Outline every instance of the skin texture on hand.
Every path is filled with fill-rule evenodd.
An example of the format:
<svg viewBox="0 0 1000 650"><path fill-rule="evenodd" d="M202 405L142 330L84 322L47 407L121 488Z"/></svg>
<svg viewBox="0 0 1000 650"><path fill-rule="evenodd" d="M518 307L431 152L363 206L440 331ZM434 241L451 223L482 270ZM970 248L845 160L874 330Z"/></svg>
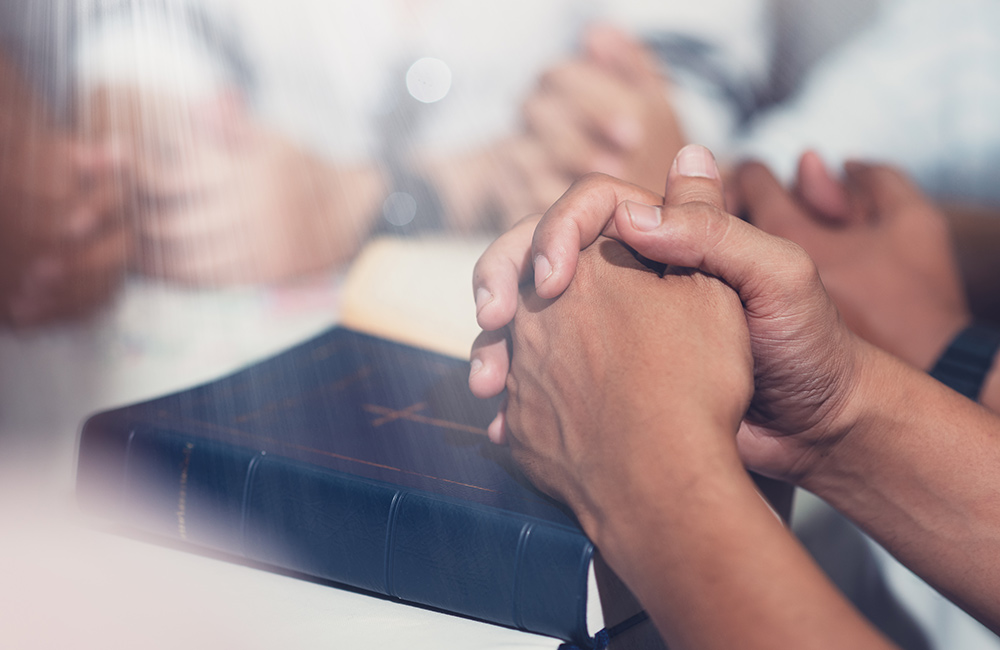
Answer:
<svg viewBox="0 0 1000 650"><path fill-rule="evenodd" d="M775 238L724 212L721 182L711 154L699 146L682 149L672 168L663 200L651 199L648 192L609 177L593 176L579 181L545 215L533 230L527 221L496 241L478 262L473 278L479 319L486 332L473 348L470 386L477 395L499 394L508 368L507 340L491 331L502 329L513 317L517 284L533 272L538 294L549 299L562 293L573 278L579 253L602 233L621 240L649 259L673 265L699 269L720 278L736 290L744 306L755 365L755 396L736 440L746 466L772 477L794 482L810 472L826 457L827 449L848 433L850 421L842 417L854 396L858 358L864 349L844 326L820 282L815 267L801 248L787 241ZM503 414L490 426L493 439L502 440Z"/></svg>
<svg viewBox="0 0 1000 650"><path fill-rule="evenodd" d="M585 32L581 56L556 66L542 74L536 90L526 101L523 110L528 131L540 144L557 168L572 180L588 172L606 173L650 189L659 189L673 158L685 140L670 102L668 81L661 75L656 57L640 43L609 25L595 25Z"/></svg>
<svg viewBox="0 0 1000 650"><path fill-rule="evenodd" d="M197 106L130 87L96 90L92 102L90 130L116 140L132 153L135 163L135 186L129 208L137 244L135 265L142 273L186 284L211 286L280 281L333 266L351 257L369 232L383 184L374 167L336 167L307 152L280 135L253 121L240 97L226 93Z"/></svg>
<svg viewBox="0 0 1000 650"><path fill-rule="evenodd" d="M130 242L123 214L120 189L124 182L124 159L112 146L80 138L53 125L42 102L30 92L14 70L0 58L0 198L0 310L0 322L23 328L86 315L110 299L121 282L130 252Z"/></svg>
<svg viewBox="0 0 1000 650"><path fill-rule="evenodd" d="M1000 512L995 508L1000 460L1000 422L995 415L851 333L839 317L803 249L723 212L721 188L707 151L688 147L675 160L661 207L630 202L645 191L607 177L594 176L577 183L536 225L526 221L496 242L481 258L474 279L480 322L492 328L474 345L470 385L478 395L499 392L504 377L518 404L497 419L527 471L545 489L570 503L613 567L648 609L671 647L843 647L886 647L826 585L788 536L766 526L748 496L741 464L803 485L845 513L913 570L995 631L1000 628L1000 611L994 594L1000 581ZM608 403L591 378L611 375L603 350L623 349L603 336L586 340L576 321L589 323L576 290L609 299L588 280L582 288L574 285L581 252L603 233L621 239L647 259L698 269L724 281L740 296L754 363L754 394L729 459L724 444L733 426L711 417L732 413L713 399L732 406L743 397L701 396L680 377L657 377L656 350L644 346L655 366L640 373L664 402L692 390L697 399L675 406L680 418L630 420L621 407L634 391L611 388ZM538 295L547 295L541 315L569 295L568 307L538 318L532 309L537 297L509 305L518 279L533 279ZM599 455L630 476L616 481L593 475ZM599 416L603 406L625 420L624 427L612 427ZM557 344L556 333L577 344L577 358ZM646 435L654 420L660 421L659 436ZM658 414L655 401L636 412ZM626 357L625 361L641 368L645 358ZM609 312L626 308L612 299Z"/></svg>
<svg viewBox="0 0 1000 650"><path fill-rule="evenodd" d="M597 516L595 512L626 512L629 503L602 504L597 497L624 492L622 484L658 475L668 463L658 455L692 455L684 449L697 449L700 456L715 448L727 460L732 456L733 438L751 397L753 376L746 324L737 295L726 285L701 273L670 269L663 275L648 268L618 242L603 238L581 253L577 272L567 290L554 300L540 299L529 284L525 286L510 332L512 360L507 382L506 424L515 456L535 483L569 504L585 523ZM715 431L717 438L678 435L667 442L662 434L666 422L681 430L680 422L690 424L690 431ZM678 470L670 475L680 483L692 480L696 468L689 464L690 476ZM635 458L641 458L646 467L635 467Z"/></svg>
<svg viewBox="0 0 1000 650"><path fill-rule="evenodd" d="M766 168L756 163L746 164L736 172L736 189L749 219L760 228L801 245L815 262L824 285L851 329L873 344L922 369L928 370L956 333L971 320L945 216L898 171L884 166L847 163L843 184L830 177L815 154L806 153L800 162L797 196L784 189Z"/></svg>
<svg viewBox="0 0 1000 650"><path fill-rule="evenodd" d="M886 166L847 163L843 182L832 178L817 155L807 151L800 160L795 200L773 183L772 177L758 166L747 166L737 172L741 187L748 183L753 188L742 192L749 217L764 229L789 238L803 246L817 264L824 284L851 328L867 340L919 368L929 370L956 334L972 320L969 302L977 299L980 307L996 294L998 271L996 248L1000 240L996 214L937 208L899 171ZM1000 412L1000 364L995 363L980 393L980 404ZM758 196L752 206L746 197L753 193ZM761 204L774 203L771 207L761 209Z"/></svg>
<svg viewBox="0 0 1000 650"><path fill-rule="evenodd" d="M753 367L745 318L735 291L714 277L678 269L661 274L651 271L620 243L601 238L582 252L570 286L555 300L542 299L526 284L510 332L512 352L506 419L513 456L536 485L569 505L610 564L637 592L671 648L792 647L835 624L839 639L851 638L856 647L884 647L883 642L848 609L758 498L737 457L733 438L753 390ZM774 589L768 582L772 574L782 574L777 582L790 589ZM759 583L750 599L742 590L747 583ZM807 609L792 606L800 598L809 598ZM694 585L702 596L693 600L689 596ZM726 608L727 617L717 617L719 606Z"/></svg>
<svg viewBox="0 0 1000 650"><path fill-rule="evenodd" d="M493 281L535 273L535 282L526 282L505 335L482 338L475 349L471 383L477 392L488 393L499 366L508 390L505 430L516 459L537 485L570 505L609 563L639 597L671 648L801 647L806 639L816 647L832 647L830 639L856 647L885 648L885 642L853 614L757 496L739 460L734 439L755 381L751 356L753 331L735 292L749 289L696 272L656 274L643 267L626 248L594 234L605 226L575 222L562 233L591 245L573 249L571 280L553 291L552 276L531 259L529 220L496 243L477 268L477 288L497 288ZM687 253L698 253L698 237L731 219L754 233L753 227L721 213L721 190L717 177L681 176L680 172L709 173L703 151L694 151L696 160L682 161L671 178L663 208L645 207L658 221L688 221ZM543 219L585 219L589 211L614 218L617 235L635 227L626 221L641 212L639 204L617 203L619 198L645 196L644 190L604 177L592 177L575 185ZM702 260L732 276L712 251L701 251ZM556 297L540 298L532 285L540 285ZM568 262L543 246L558 266ZM484 309L500 295L492 291Z"/></svg>

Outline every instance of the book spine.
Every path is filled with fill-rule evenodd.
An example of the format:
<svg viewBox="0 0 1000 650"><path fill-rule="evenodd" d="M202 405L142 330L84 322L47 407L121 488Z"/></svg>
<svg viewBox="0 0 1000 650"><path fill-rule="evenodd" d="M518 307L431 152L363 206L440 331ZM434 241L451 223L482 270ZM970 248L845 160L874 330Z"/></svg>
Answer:
<svg viewBox="0 0 1000 650"><path fill-rule="evenodd" d="M125 460L122 473L109 481L121 488L115 499L130 523L147 531L403 600L588 645L586 613L587 580L594 547L579 532L535 520L526 520L497 510L350 475L237 446L172 432L140 429L121 439L125 451L110 456ZM87 444L85 429L80 461L82 475L95 473L87 469L89 456L106 459L109 454L94 442Z"/></svg>

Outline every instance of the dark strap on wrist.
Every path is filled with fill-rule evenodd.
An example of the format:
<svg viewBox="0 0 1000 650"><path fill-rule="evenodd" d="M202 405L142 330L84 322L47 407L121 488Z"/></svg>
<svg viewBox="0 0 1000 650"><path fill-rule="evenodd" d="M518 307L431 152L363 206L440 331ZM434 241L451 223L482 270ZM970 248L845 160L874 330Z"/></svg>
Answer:
<svg viewBox="0 0 1000 650"><path fill-rule="evenodd" d="M592 650L606 650L611 639L645 621L649 619L648 613L644 610L637 613L618 624L598 631L594 636ZM564 643L559 646L559 650L581 650L580 646L570 643Z"/></svg>
<svg viewBox="0 0 1000 650"><path fill-rule="evenodd" d="M960 393L974 400L978 399L987 375L992 367L1000 345L1000 329L987 325L974 323L962 330L952 341L930 371L931 376Z"/></svg>

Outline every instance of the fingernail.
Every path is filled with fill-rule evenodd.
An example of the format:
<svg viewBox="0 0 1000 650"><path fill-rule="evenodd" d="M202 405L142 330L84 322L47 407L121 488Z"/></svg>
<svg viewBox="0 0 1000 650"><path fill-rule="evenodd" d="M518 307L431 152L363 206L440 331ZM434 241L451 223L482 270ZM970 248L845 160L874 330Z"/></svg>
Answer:
<svg viewBox="0 0 1000 650"><path fill-rule="evenodd" d="M543 255L537 255L534 260L534 270L535 286L537 287L544 283L552 274L552 266L548 259Z"/></svg>
<svg viewBox="0 0 1000 650"><path fill-rule="evenodd" d="M475 292L475 302L477 315L488 304L492 301L493 297L492 293L484 287L478 287Z"/></svg>
<svg viewBox="0 0 1000 650"><path fill-rule="evenodd" d="M636 230L647 232L656 229L662 223L662 212L660 207L645 204L631 201L625 201L625 207L629 214L632 225Z"/></svg>
<svg viewBox="0 0 1000 650"><path fill-rule="evenodd" d="M474 376L481 371L484 366L483 361L478 358L471 359L470 368L470 379Z"/></svg>
<svg viewBox="0 0 1000 650"><path fill-rule="evenodd" d="M708 149L700 145L692 144L686 146L679 151L675 159L674 164L678 173L683 176L716 179L720 177L718 167L714 157Z"/></svg>

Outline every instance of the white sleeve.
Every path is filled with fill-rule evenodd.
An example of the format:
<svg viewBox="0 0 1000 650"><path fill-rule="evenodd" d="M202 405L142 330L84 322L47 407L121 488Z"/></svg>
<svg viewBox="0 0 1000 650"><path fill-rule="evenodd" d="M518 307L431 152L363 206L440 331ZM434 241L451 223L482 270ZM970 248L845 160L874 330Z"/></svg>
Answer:
<svg viewBox="0 0 1000 650"><path fill-rule="evenodd" d="M190 3L166 3L143 0L115 3L90 2L82 4L75 48L75 60L78 78L84 87L102 84L129 84L173 93L192 98L208 95L222 87L239 81L231 63L222 54L226 46L218 40L227 37L210 25L222 23L204 11L204 7Z"/></svg>
<svg viewBox="0 0 1000 650"><path fill-rule="evenodd" d="M915 177L925 190L940 197L953 196L1000 203L1000 188L995 171L1000 165L1000 4L990 0L903 0L889 3L867 28L817 64L793 98L754 118L735 149L738 156L759 158L770 165L786 182L792 178L798 156L807 148L816 149L833 169L849 158L876 159L899 165Z"/></svg>
<svg viewBox="0 0 1000 650"><path fill-rule="evenodd" d="M726 147L768 83L773 53L773 34L770 7L768 0L703 0L699 2L668 2L652 0L636 0L631 2L607 2L604 11L608 19L645 42L665 65L665 69L672 82L672 100L688 138L720 151Z"/></svg>

